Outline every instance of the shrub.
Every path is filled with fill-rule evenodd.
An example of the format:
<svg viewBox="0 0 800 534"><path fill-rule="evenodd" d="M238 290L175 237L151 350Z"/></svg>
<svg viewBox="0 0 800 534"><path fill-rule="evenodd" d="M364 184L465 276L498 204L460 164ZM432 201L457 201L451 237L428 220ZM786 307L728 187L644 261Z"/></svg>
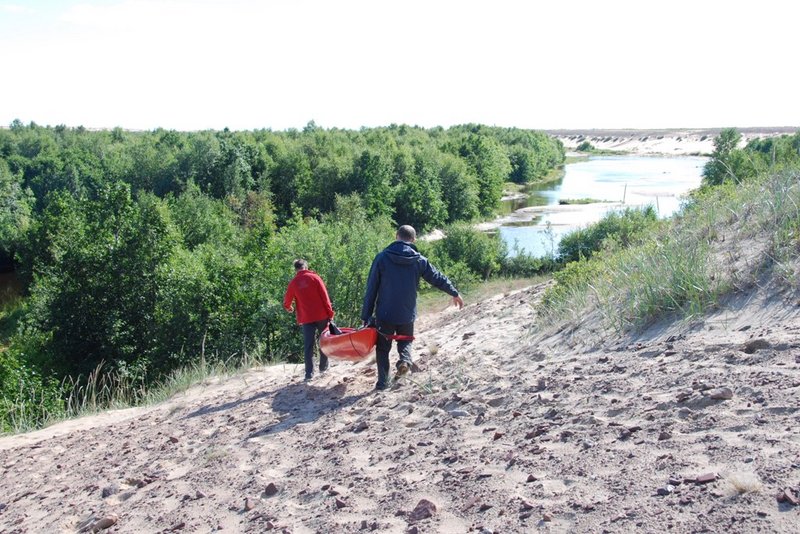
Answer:
<svg viewBox="0 0 800 534"><path fill-rule="evenodd" d="M434 243L433 248L435 252L435 256L440 258L444 257L448 258L454 263L460 262L466 265L475 275L485 280L500 269L501 262L507 254L507 250L505 244L497 234L490 235L479 231L466 224L455 224L445 229L446 237Z"/></svg>
<svg viewBox="0 0 800 534"><path fill-rule="evenodd" d="M559 263L551 257L535 257L529 254L523 252L519 252L515 255L506 257L502 260L499 274L503 276L518 277L528 278L536 275L554 271L559 267Z"/></svg>
<svg viewBox="0 0 800 534"><path fill-rule="evenodd" d="M655 210L651 205L643 208L627 208L620 212L614 211L607 214L600 221L585 228L574 231L564 236L559 243L558 256L564 262L576 261L582 257L589 258L611 240L618 245L624 248L629 246L642 236L648 229L653 227L657 219Z"/></svg>
<svg viewBox="0 0 800 534"><path fill-rule="evenodd" d="M590 261L585 258L582 258L577 261L571 262L565 265L563 269L554 272L553 277L557 283L546 291L543 299L543 303L546 308L555 309L579 295L584 295L588 286L593 279L601 273L601 266L600 262L594 261ZM581 299L582 304L585 299Z"/></svg>
<svg viewBox="0 0 800 534"><path fill-rule="evenodd" d="M26 352L34 348L33 343L28 346L16 345L0 352L0 433L8 433L26 431L42 426L49 421L62 415L64 410L60 386L54 381L42 376L31 364L25 361L27 356Z"/></svg>

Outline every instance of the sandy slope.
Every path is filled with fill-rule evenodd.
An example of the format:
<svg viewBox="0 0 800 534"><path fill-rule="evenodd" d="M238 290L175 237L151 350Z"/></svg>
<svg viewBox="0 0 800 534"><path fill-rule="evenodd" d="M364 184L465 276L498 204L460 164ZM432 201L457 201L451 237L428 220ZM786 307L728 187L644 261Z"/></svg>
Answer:
<svg viewBox="0 0 800 534"><path fill-rule="evenodd" d="M796 302L757 294L732 302L729 310L698 324L660 324L635 341L593 331L578 321L534 338L532 326L542 285L421 318L418 324L417 371L388 392L373 393L373 364L335 364L330 372L307 386L298 367L290 365L256 369L238 377L209 383L160 406L73 421L37 433L0 439L0 532L75 532L113 513L118 519L111 532L264 532L566 532L798 532L800 507L776 501L776 491L800 487L800 322ZM715 401L708 394L727 386L733 397ZM709 472L713 481L700 484L693 480Z"/></svg>

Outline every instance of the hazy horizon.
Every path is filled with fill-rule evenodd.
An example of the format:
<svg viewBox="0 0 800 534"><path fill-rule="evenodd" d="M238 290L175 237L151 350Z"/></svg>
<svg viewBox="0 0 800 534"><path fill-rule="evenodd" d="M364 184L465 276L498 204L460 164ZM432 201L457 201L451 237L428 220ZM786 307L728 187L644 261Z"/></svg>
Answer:
<svg viewBox="0 0 800 534"><path fill-rule="evenodd" d="M187 131L207 130L301 129L312 120L321 128L357 129L402 124L427 128L471 123L540 130L747 128L800 125L800 107L796 106L793 85L781 77L793 62L794 21L800 19L800 6L767 0L754 8L751 3L682 0L645 4L631 0L577 1L562 5L543 5L507 0L491 3L453 0L391 2L298 0L293 2L238 0L34 0L26 2L0 1L0 42L7 78L0 88L0 124L7 126L12 120L97 129L153 130L159 128Z"/></svg>

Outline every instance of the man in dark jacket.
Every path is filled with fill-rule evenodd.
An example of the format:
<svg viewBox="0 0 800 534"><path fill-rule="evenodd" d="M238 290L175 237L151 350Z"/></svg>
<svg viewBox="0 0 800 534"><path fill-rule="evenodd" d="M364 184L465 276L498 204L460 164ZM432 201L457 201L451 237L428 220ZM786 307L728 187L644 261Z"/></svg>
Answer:
<svg viewBox="0 0 800 534"><path fill-rule="evenodd" d="M290 313L295 311L295 303L297 321L302 327L304 343L305 381L312 380L314 371L313 354L317 334L322 332L334 316L331 302L325 285L318 274L308 269L307 261L299 259L294 261L295 276L290 282L285 293L283 304L284 308ZM328 358L320 349L319 354L319 369L321 373L326 371L328 367Z"/></svg>
<svg viewBox="0 0 800 534"><path fill-rule="evenodd" d="M375 310L376 325L379 331L376 350L378 372L377 391L388 388L390 365L389 356L392 340L389 336L400 336L397 342L399 357L396 367L397 375L402 376L410 370L412 363L410 347L414 332L414 322L416 318L416 302L419 279L424 278L428 283L452 296L453 303L459 308L463 307L464 302L450 280L429 263L427 259L419 253L414 245L416 238L416 230L408 225L403 225L397 231L396 240L376 256L372 264L368 279L361 317L365 324L370 320Z"/></svg>

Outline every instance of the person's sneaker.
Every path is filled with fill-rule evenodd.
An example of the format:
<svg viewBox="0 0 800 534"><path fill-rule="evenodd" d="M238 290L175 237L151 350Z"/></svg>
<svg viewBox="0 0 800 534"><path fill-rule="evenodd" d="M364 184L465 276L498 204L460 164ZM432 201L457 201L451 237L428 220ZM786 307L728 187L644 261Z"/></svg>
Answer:
<svg viewBox="0 0 800 534"><path fill-rule="evenodd" d="M313 375L311 376L307 376L304 378L304 382L309 382L313 380Z"/></svg>
<svg viewBox="0 0 800 534"><path fill-rule="evenodd" d="M388 387L386 384L381 383L377 383L375 387L375 390L378 391L383 391L389 388Z"/></svg>
<svg viewBox="0 0 800 534"><path fill-rule="evenodd" d="M410 367L411 367L409 363L405 361L400 361L397 366L397 370L396 374L401 377L409 373Z"/></svg>

